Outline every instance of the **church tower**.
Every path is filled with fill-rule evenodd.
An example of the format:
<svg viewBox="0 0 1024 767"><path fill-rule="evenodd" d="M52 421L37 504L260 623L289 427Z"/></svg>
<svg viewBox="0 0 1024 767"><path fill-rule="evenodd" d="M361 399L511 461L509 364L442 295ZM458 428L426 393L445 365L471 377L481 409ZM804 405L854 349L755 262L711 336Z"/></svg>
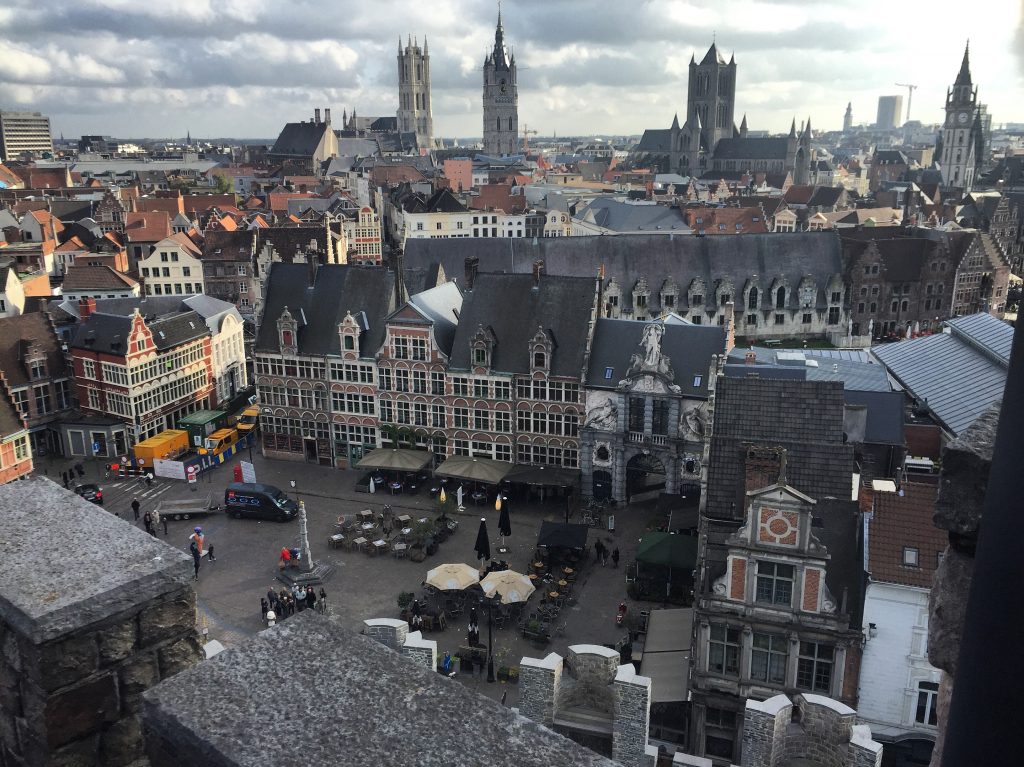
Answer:
<svg viewBox="0 0 1024 767"><path fill-rule="evenodd" d="M518 99L515 55L509 55L505 47L500 8L499 8L494 47L485 59L483 67L483 127L484 153L493 156L518 154Z"/></svg>
<svg viewBox="0 0 1024 767"><path fill-rule="evenodd" d="M703 133L702 142L712 152L720 139L733 136L736 74L736 64L733 56L727 64L713 43L701 62L697 64L693 56L689 65L687 123L692 125L696 124L698 118Z"/></svg>
<svg viewBox="0 0 1024 767"><path fill-rule="evenodd" d="M431 109L429 51L426 37L422 49L418 46L418 42L409 38L406 46L403 50L399 37L398 48L399 99L399 107L397 111L397 125L400 132L415 133L419 147L429 149L433 148L433 131Z"/></svg>
<svg viewBox="0 0 1024 767"><path fill-rule="evenodd" d="M947 92L945 108L946 117L942 132L942 150L939 159L943 183L947 187L969 191L972 186L977 165L976 148L978 143L977 90L972 83L969 62L969 43L965 50L960 70L953 86Z"/></svg>
<svg viewBox="0 0 1024 767"><path fill-rule="evenodd" d="M848 104L844 115L842 132L845 134L851 132L853 123L852 112L852 102L848 102Z"/></svg>

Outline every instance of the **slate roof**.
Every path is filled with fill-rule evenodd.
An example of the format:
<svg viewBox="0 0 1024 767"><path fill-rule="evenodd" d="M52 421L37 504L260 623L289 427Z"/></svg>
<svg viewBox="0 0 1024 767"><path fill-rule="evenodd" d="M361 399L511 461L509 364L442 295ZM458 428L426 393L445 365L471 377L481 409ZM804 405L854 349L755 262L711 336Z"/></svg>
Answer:
<svg viewBox="0 0 1024 767"><path fill-rule="evenodd" d="M34 342L46 352L47 372L49 378L62 378L68 375L63 354L57 337L45 314L41 312L34 312L10 317L0 318L0 368L8 384L14 388L30 384L29 372L23 361L23 350L26 342Z"/></svg>
<svg viewBox="0 0 1024 767"><path fill-rule="evenodd" d="M266 295L255 346L256 351L275 353L280 350L276 322L286 306L299 325L297 343L299 355L314 355L341 354L340 339L336 328L348 312L361 321L360 313L365 314L365 330L360 336L360 356L372 358L383 343L385 335L384 319L392 311L394 304L394 274L381 267L327 265L317 268L313 286L309 282L310 269L307 264L276 262L271 265L266 281Z"/></svg>
<svg viewBox="0 0 1024 767"><path fill-rule="evenodd" d="M724 354L726 335L724 328L716 325L699 325L666 322L661 344L662 353L670 359L675 381L686 397L707 397L709 371L712 355ZM631 320L600 318L596 323L585 384L588 388L615 389L626 376L632 355L640 344L644 329L648 323ZM694 385L699 375L699 385Z"/></svg>
<svg viewBox="0 0 1024 767"><path fill-rule="evenodd" d="M464 297L455 282L446 282L435 287L413 295L409 299L409 303L434 323L434 336L439 346L445 354L450 354L455 336Z"/></svg>
<svg viewBox="0 0 1024 767"><path fill-rule="evenodd" d="M745 452L749 445L782 446L788 450L787 475L790 485L818 501L827 497L850 499L854 464L854 447L843 442L844 397L842 383L827 381L775 380L766 378L724 377L718 379L716 389L715 424L710 450L707 515L719 518L741 520L744 514L745 472Z"/></svg>
<svg viewBox="0 0 1024 767"><path fill-rule="evenodd" d="M873 514L869 521L867 537L868 567L872 581L899 584L927 589L931 587L939 556L947 548L948 534L934 526L933 519L939 484L904 482L901 486L901 492L872 492ZM904 566L903 547L918 549L918 567Z"/></svg>
<svg viewBox="0 0 1024 767"><path fill-rule="evenodd" d="M963 432L994 402L1002 397L1005 386L1013 328L990 315L981 314L959 318L944 324L950 331L874 347L872 351L897 381L917 399L927 404L933 414L954 436Z"/></svg>
<svg viewBox="0 0 1024 767"><path fill-rule="evenodd" d="M633 235L543 238L501 238L413 239L406 241L405 267L415 269L439 263L447 275L462 275L467 257L479 257L479 272L531 273L534 260L544 260L547 275L592 276L603 266L607 282L613 279L622 290L621 307L632 310L632 288L642 278L646 279L651 292L647 310L653 315L666 309L660 305L659 292L665 279L672 277L681 290L678 308L687 308L687 287L694 278L702 278L709 291L720 278L732 281L735 297L751 277L757 274L762 297L776 277L783 276L794 289L807 274L816 282L819 306L824 304L824 291L830 279L843 271L839 236L833 231L814 232L726 235L700 238L689 235ZM788 290L793 308L797 308L798 290Z"/></svg>
<svg viewBox="0 0 1024 767"><path fill-rule="evenodd" d="M667 153L671 151L671 129L646 129L643 134L640 141L632 151L641 152Z"/></svg>
<svg viewBox="0 0 1024 767"><path fill-rule="evenodd" d="M69 347L121 355L125 355L127 339L131 329L132 315L115 315L98 311L91 314L78 326ZM160 351L174 347L209 334L209 330L204 320L197 312L189 311L160 317L146 323L152 333L156 348Z"/></svg>
<svg viewBox="0 0 1024 767"><path fill-rule="evenodd" d="M894 391L871 391L848 389L843 391L846 405L866 407L867 417L864 442L868 444L901 446L905 444L904 427L904 410L905 402L902 392Z"/></svg>
<svg viewBox="0 0 1024 767"><path fill-rule="evenodd" d="M246 262L251 261L254 241L256 236L253 231L235 231L211 230L206 232L203 245L203 261L235 261Z"/></svg>
<svg viewBox="0 0 1024 767"><path fill-rule="evenodd" d="M492 356L492 369L497 372L520 374L530 372L529 342L541 327L550 335L554 344L550 367L552 376L579 378L583 369L588 326L595 301L595 282L593 278L543 275L535 289L533 275L478 273L472 290L464 291L462 311L452 350L450 368L467 371L471 366L470 341L480 327L489 328L496 340Z"/></svg>
<svg viewBox="0 0 1024 767"><path fill-rule="evenodd" d="M315 241L317 252L321 254L326 254L327 239L326 227L320 225L315 226L273 227L256 230L256 250L257 254L269 242L277 252L282 260L290 261L298 251L305 252L309 247L311 241Z"/></svg>
<svg viewBox="0 0 1024 767"><path fill-rule="evenodd" d="M715 147L713 156L715 160L749 160L754 159L777 160L784 160L788 157L790 139L786 138L722 138Z"/></svg>
<svg viewBox="0 0 1024 767"><path fill-rule="evenodd" d="M682 233L689 233L689 228L679 209L657 204L635 204L605 197L599 197L590 201L588 205L578 210L573 218L591 222L603 228L618 232L627 232L665 230L676 230Z"/></svg>
<svg viewBox="0 0 1024 767"><path fill-rule="evenodd" d="M853 258L860 255L869 248L871 243L878 249L884 268L884 275L887 280L894 282L918 282L921 278L922 270L929 258L933 255L938 244L935 240L920 237L894 236L895 227L885 227L880 230L870 228L862 231L872 231L877 238L870 238L866 236L846 237L846 230L843 231L843 249L850 259L849 263L854 269Z"/></svg>
<svg viewBox="0 0 1024 767"><path fill-rule="evenodd" d="M324 135L325 130L331 130L327 123L300 122L286 124L268 154L311 158Z"/></svg>

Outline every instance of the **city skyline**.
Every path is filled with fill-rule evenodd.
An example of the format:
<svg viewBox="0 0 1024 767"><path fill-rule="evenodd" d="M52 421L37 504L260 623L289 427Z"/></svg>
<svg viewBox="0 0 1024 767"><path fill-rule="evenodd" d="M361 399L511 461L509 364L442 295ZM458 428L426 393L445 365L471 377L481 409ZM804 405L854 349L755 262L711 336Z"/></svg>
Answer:
<svg viewBox="0 0 1024 767"><path fill-rule="evenodd" d="M373 4L338 3L327 17L313 0L291 0L285 14L272 2L156 2L142 8L127 0L37 4L17 0L0 11L0 37L7 51L0 61L0 107L41 111L51 117L54 135L106 134L122 136L274 137L284 122L309 118L314 107L331 106L338 122L343 109L366 115L394 115L397 107L396 43L409 35L430 40L435 135L451 137L481 136L481 69L485 52L493 43L497 5L450 0L425 6L398 1ZM879 1L816 3L812 19L803 5L746 0L729 4L644 2L621 14L603 14L601 5L574 0L557 3L506 0L502 7L506 39L520 63L520 122L543 135L640 134L645 127L668 124L674 114L685 112L687 66L693 53L700 59L714 40L726 57L735 54L738 68L736 120L746 114L751 130L782 131L809 116L817 130L839 129L847 102L853 102L854 125L873 123L879 95L907 95L895 82L915 83L910 118L933 124L942 120L945 91L955 77L967 38L971 38L971 66L981 103L987 104L995 124L1024 121L1018 97L1022 83L1021 2L1004 0L987 4L984 19L950 21L963 7L948 0L927 6L929 14Z"/></svg>

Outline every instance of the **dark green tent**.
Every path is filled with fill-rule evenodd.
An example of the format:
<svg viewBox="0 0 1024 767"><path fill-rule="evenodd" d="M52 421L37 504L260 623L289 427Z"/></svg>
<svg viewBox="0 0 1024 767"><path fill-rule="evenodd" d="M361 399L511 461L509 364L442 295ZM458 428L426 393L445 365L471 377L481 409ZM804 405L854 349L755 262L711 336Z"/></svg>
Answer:
<svg viewBox="0 0 1024 767"><path fill-rule="evenodd" d="M636 557L638 562L684 569L688 572L694 569L697 559L698 538L694 536L675 534L664 532L649 532L641 539Z"/></svg>
<svg viewBox="0 0 1024 767"><path fill-rule="evenodd" d="M665 580L666 596L670 595L674 579L679 581L685 591L693 588L693 572L696 567L698 544L698 538L694 536L659 532L649 532L641 539L636 556L639 571L647 571L646 567L667 568L667 576Z"/></svg>

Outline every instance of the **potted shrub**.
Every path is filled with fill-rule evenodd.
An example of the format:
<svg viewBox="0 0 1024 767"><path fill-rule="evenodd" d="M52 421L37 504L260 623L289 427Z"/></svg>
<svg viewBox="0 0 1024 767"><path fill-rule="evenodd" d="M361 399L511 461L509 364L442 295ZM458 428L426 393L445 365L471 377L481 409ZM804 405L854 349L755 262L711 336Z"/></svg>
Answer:
<svg viewBox="0 0 1024 767"><path fill-rule="evenodd" d="M507 681L512 684L517 684L519 676L519 666L513 666L508 668L507 672Z"/></svg>
<svg viewBox="0 0 1024 767"><path fill-rule="evenodd" d="M507 682L509 675L509 668L506 666L500 666L497 671L497 680L500 682Z"/></svg>
<svg viewBox="0 0 1024 767"><path fill-rule="evenodd" d="M406 610L411 604L415 597L415 593L404 591L399 593L397 600L398 607L402 611Z"/></svg>

